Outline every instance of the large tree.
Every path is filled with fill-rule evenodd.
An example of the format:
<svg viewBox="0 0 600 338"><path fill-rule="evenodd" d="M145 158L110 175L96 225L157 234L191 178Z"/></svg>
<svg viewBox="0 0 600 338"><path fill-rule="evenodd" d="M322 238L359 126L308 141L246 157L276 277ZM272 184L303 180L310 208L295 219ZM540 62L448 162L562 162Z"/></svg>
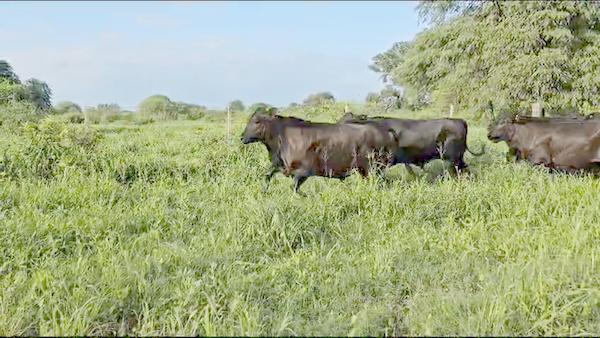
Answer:
<svg viewBox="0 0 600 338"><path fill-rule="evenodd" d="M452 103L462 108L482 108L492 104L497 110L528 110L532 101L543 101L551 109L559 109L566 106L588 107L600 104L600 61L600 4L590 1L542 1L520 2L498 1L421 1L417 8L422 19L428 21L432 25L418 34L412 41L396 44L389 50L374 57L370 68L396 84L406 88L406 97L409 102L427 103L428 100Z"/></svg>

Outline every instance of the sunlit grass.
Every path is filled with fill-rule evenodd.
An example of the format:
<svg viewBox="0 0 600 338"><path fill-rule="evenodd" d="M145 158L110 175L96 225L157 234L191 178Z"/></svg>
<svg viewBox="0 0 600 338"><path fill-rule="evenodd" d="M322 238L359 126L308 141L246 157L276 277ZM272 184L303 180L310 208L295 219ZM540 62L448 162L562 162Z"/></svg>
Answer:
<svg viewBox="0 0 600 338"><path fill-rule="evenodd" d="M487 143L483 126L470 124L469 146L477 152L485 142L489 153L479 158L465 155L473 175L454 179L411 178L400 165L389 171L387 182L375 176L363 181L356 175L345 181L312 177L301 187L308 197L293 194L292 180L277 174L267 194L261 191L262 176L268 166L266 149L260 144L244 146L238 141L245 121L237 119L230 137L224 125L199 121L173 121L123 128L97 126L104 137L93 152L79 162L98 161L97 169L66 166L50 179L38 178L23 168L19 176L3 176L0 192L0 335L283 335L551 335L600 334L600 274L598 262L600 231L599 182L587 176L552 175L525 164L507 164L503 156L506 146ZM25 138L4 131L0 140L5 152L27 159ZM426 166L432 173L440 170L439 162Z"/></svg>

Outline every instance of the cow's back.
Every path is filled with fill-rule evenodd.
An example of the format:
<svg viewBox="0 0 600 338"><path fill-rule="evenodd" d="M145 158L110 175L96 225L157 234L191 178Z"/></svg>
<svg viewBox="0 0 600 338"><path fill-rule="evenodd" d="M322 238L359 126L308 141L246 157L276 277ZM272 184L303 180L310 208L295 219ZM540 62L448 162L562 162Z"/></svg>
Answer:
<svg viewBox="0 0 600 338"><path fill-rule="evenodd" d="M541 162L541 158L547 158L548 165L560 169L586 169L594 162L600 159L600 123L578 121L557 123L537 122L531 122L520 124L515 124L515 135L516 139L514 143L525 156L532 162L538 164L546 164Z"/></svg>

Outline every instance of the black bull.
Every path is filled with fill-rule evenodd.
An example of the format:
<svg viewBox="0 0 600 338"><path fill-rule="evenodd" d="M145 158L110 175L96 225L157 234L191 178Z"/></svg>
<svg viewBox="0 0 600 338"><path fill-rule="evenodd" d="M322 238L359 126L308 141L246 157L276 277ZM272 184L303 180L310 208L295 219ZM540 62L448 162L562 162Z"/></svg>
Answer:
<svg viewBox="0 0 600 338"><path fill-rule="evenodd" d="M391 163L391 150L398 138L392 129L377 126L342 124L315 123L291 117L285 117L263 111L256 111L251 117L249 122L244 131L242 138L244 144L259 142L263 143L268 150L272 166L266 176L264 189L267 189L270 180L276 172L282 172L287 176L291 174L294 178L294 191L298 191L301 184L310 176L322 176L343 179L347 177L352 169L357 169L363 176L367 176L371 167L376 169L387 166Z"/></svg>
<svg viewBox="0 0 600 338"><path fill-rule="evenodd" d="M356 116L351 113L347 113L338 123L349 124L376 125L392 129L396 132L398 141L393 148L394 156L392 165L403 163L409 172L414 175L410 164L421 166L430 161L436 159L448 160L452 165L452 171L455 172L455 167L460 170L468 167L464 161L464 152L468 151L475 156L481 156L485 151L484 145L479 153L472 152L467 145L467 134L468 130L466 122L461 119L443 119L423 120L401 119L381 117L368 118L364 116Z"/></svg>
<svg viewBox="0 0 600 338"><path fill-rule="evenodd" d="M565 171L591 170L597 172L600 168L600 121L593 119L575 120L523 117L511 114L504 114L491 124L488 131L488 138L494 142L505 141L509 147L511 152L517 156L517 160L525 159L532 163L556 170Z"/></svg>

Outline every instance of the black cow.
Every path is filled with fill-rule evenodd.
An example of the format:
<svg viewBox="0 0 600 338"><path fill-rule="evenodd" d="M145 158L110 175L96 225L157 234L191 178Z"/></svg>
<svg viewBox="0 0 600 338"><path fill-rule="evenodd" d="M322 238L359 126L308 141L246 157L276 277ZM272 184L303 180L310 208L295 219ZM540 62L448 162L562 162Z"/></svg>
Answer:
<svg viewBox="0 0 600 338"><path fill-rule="evenodd" d="M396 133L389 128L374 126L329 124L330 123L315 123L295 118L285 117L262 110L257 110L251 117L242 137L242 143L247 144L261 141L267 148L273 166L266 175L265 186L265 191L273 175L277 172L283 172L286 176L290 175L294 176L294 191L298 192L300 186L309 176L320 176L344 179L350 174L350 170L357 169L363 177L367 176L371 168L387 167L391 160L391 148L397 140Z"/></svg>
<svg viewBox="0 0 600 338"><path fill-rule="evenodd" d="M411 175L415 174L410 165L422 166L428 162L435 159L448 160L452 165L452 172L456 174L456 168L460 170L468 168L463 158L464 152L468 151L475 156L482 156L486 150L484 145L480 153L474 153L467 147L467 134L468 130L466 122L461 119L442 119L424 120L402 119L383 117L376 117L356 116L349 112L337 123L346 124L360 124L384 126L395 130L399 142L395 144L393 164L403 163Z"/></svg>
<svg viewBox="0 0 600 338"><path fill-rule="evenodd" d="M488 138L494 142L505 141L509 147L517 156L517 160L525 159L534 164L544 166L556 170L566 171L587 170L597 171L600 167L600 120L575 120L569 121L562 119L549 119L526 117L513 114L504 114L491 124L488 131Z"/></svg>

